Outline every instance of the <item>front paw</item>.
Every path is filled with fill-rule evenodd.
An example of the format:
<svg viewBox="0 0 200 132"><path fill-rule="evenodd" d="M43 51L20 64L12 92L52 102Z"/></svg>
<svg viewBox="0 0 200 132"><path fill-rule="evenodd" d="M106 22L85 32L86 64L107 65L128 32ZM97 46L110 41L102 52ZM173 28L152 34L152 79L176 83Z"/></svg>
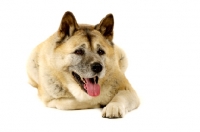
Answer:
<svg viewBox="0 0 200 132"><path fill-rule="evenodd" d="M123 104L121 104L117 102L113 102L109 103L105 108L104 106L102 113L102 117L107 118L120 118L124 117L124 116L126 113L127 112Z"/></svg>

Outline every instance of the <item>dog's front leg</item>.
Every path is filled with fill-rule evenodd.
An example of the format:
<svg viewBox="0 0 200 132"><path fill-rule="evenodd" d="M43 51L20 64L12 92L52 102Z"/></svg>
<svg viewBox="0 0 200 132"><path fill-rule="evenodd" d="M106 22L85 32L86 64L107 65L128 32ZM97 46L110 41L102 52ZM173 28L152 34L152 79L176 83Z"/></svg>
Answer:
<svg viewBox="0 0 200 132"><path fill-rule="evenodd" d="M135 91L131 89L132 90L119 90L119 91L114 97L111 101L111 102L107 104L107 106L103 108L102 115L102 117L109 118L120 118L124 117L125 114L130 111L137 108L139 105L139 100L137 95Z"/></svg>
<svg viewBox="0 0 200 132"><path fill-rule="evenodd" d="M98 108L101 106L97 104L95 105L91 105L90 103L86 102L80 102L74 99L62 98L58 98L60 99L53 99L47 103L46 104L47 107L55 108L63 110L72 110L83 109Z"/></svg>

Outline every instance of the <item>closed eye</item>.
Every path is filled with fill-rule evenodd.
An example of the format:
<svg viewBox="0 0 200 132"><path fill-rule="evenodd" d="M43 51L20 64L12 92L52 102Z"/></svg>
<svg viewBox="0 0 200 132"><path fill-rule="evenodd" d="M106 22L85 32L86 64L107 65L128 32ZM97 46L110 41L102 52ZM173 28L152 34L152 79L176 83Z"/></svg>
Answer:
<svg viewBox="0 0 200 132"><path fill-rule="evenodd" d="M104 55L105 53L105 51L101 49L100 49L96 52L100 55Z"/></svg>
<svg viewBox="0 0 200 132"><path fill-rule="evenodd" d="M77 49L77 51L76 49L74 53L77 55L84 55L85 51L82 49Z"/></svg>

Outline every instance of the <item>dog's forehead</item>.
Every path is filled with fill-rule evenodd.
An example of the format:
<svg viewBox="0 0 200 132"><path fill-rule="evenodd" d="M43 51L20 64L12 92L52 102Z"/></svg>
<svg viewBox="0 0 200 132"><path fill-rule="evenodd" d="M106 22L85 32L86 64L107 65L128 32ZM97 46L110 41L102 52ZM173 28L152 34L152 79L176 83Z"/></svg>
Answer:
<svg viewBox="0 0 200 132"><path fill-rule="evenodd" d="M71 38L67 40L67 46L70 47L72 48L70 49L79 48L87 48L93 50L101 48L104 49L104 47L109 47L111 46L110 42L107 42L109 41L105 39L105 37L97 30L93 28L95 27L90 25L86 25L82 26L82 24L79 29L75 32Z"/></svg>
<svg viewBox="0 0 200 132"><path fill-rule="evenodd" d="M83 36L87 41L88 48L89 47L94 48L103 46L104 48L103 44L104 46L105 40L103 36L102 36L100 32L94 29L89 29L91 28L87 29L89 28L84 28L83 30L82 28Z"/></svg>

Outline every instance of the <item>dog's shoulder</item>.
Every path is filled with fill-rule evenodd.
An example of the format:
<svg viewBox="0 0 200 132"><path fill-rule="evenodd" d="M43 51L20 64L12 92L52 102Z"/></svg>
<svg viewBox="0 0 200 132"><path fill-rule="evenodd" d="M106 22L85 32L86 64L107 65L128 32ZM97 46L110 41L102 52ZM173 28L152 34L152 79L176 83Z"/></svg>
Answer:
<svg viewBox="0 0 200 132"><path fill-rule="evenodd" d="M118 62L120 69L123 73L125 72L128 66L128 60L126 54L123 49L118 46L115 44L114 48L115 50L115 56Z"/></svg>

